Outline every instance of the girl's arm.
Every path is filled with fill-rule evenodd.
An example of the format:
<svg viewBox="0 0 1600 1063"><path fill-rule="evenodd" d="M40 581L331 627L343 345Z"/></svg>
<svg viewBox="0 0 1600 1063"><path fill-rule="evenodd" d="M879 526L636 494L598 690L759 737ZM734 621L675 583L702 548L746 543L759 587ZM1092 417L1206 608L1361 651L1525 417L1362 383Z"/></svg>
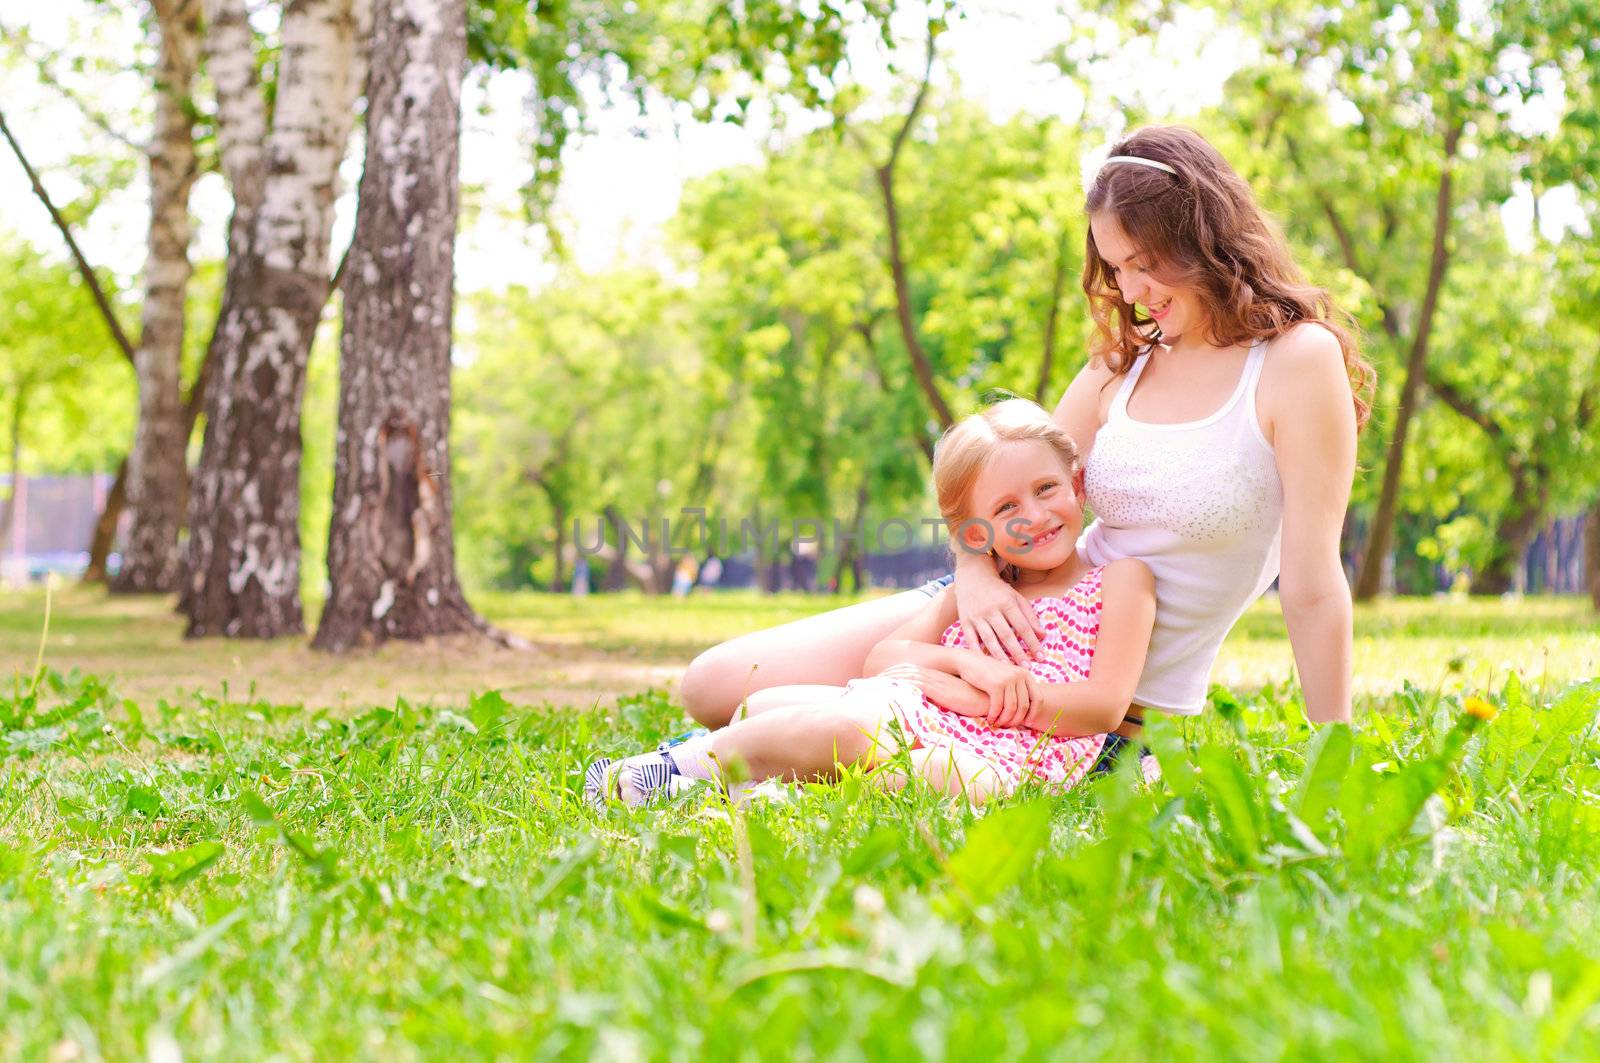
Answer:
<svg viewBox="0 0 1600 1063"><path fill-rule="evenodd" d="M1102 577L1103 605L1089 677L1082 681L1063 683L1041 683L1031 709L1017 718L989 717L994 726L1025 726L1033 730L1061 735L1087 735L1108 733L1121 724L1131 703L1144 666L1155 615L1156 600L1153 574L1145 563L1132 557L1107 564Z"/></svg>
<svg viewBox="0 0 1600 1063"><path fill-rule="evenodd" d="M911 619L877 644L868 655L863 669L866 675L877 675L897 665L914 665L933 674L924 690L936 702L962 714L979 715L1004 708L1027 708L1028 674L1024 669L985 656L975 650L937 645L946 628L957 619L954 593L947 587Z"/></svg>
<svg viewBox="0 0 1600 1063"><path fill-rule="evenodd" d="M1340 558L1339 538L1349 498L1356 458L1356 422L1342 355L1335 337L1320 327L1303 324L1274 345L1267 366L1276 372L1264 380L1271 405L1272 442L1285 496L1279 598L1304 693L1307 717L1314 723L1350 721L1351 713L1352 604Z"/></svg>

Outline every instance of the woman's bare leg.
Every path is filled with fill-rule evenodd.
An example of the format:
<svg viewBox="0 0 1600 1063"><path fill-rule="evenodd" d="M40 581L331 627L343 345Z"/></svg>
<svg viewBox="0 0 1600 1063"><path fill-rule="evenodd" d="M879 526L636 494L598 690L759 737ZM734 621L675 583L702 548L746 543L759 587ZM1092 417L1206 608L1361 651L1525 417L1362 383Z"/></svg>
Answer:
<svg viewBox="0 0 1600 1063"><path fill-rule="evenodd" d="M795 705L824 703L845 693L846 687L818 684L796 684L774 687L754 692L736 708L734 722L778 709Z"/></svg>
<svg viewBox="0 0 1600 1063"><path fill-rule="evenodd" d="M928 604L929 596L919 591L906 591L891 596L849 606L732 639L701 653L690 665L681 683L681 696L691 716L704 725L717 728L727 724L742 701L754 692L784 685L841 685L859 676L870 649Z"/></svg>

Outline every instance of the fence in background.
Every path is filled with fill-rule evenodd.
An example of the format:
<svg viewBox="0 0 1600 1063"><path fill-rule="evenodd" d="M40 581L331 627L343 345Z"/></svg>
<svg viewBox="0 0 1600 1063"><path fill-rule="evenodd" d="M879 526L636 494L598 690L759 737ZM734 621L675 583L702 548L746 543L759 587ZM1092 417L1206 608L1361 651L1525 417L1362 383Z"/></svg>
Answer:
<svg viewBox="0 0 1600 1063"><path fill-rule="evenodd" d="M50 571L75 576L87 567L89 545L96 523L115 477L99 472L91 476L25 477L14 479L8 474L0 474L0 509L4 509L4 500L11 499L9 521L0 530L0 583L15 585L41 579Z"/></svg>
<svg viewBox="0 0 1600 1063"><path fill-rule="evenodd" d="M15 585L41 579L48 571L77 576L87 565L89 540L114 478L106 472L90 476L22 477L18 481L7 527L0 527L0 583ZM1587 579L1583 557L1584 515L1578 514L1555 519L1539 533L1523 558L1524 588L1531 593L1585 593ZM938 547L920 546L890 554L866 554L862 568L871 586L900 589L918 586L951 570L948 552ZM815 557L797 556L765 567L766 590L814 590L833 573L831 568L820 575ZM724 559L719 587L746 588L757 586L759 573L752 554ZM12 476L0 474L0 508L12 492ZM1452 574L1440 569L1441 586L1448 586Z"/></svg>

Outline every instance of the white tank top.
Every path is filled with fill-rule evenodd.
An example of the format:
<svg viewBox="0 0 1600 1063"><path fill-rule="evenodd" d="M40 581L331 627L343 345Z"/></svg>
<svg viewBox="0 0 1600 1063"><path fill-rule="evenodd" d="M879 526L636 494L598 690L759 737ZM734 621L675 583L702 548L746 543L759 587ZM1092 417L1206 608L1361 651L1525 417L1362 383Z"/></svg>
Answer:
<svg viewBox="0 0 1600 1063"><path fill-rule="evenodd" d="M1085 464L1086 502L1096 518L1080 538L1079 549L1094 566L1131 556L1143 560L1153 572L1158 603L1148 657L1134 697L1135 704L1176 714L1195 715L1204 707L1210 673L1224 638L1244 610L1272 584L1279 572L1283 501L1273 450L1260 429L1255 400L1266 348L1260 340L1251 348L1237 388L1219 410L1203 419L1177 424L1150 424L1130 418L1126 403L1148 362L1148 354L1139 357L1123 381Z"/></svg>

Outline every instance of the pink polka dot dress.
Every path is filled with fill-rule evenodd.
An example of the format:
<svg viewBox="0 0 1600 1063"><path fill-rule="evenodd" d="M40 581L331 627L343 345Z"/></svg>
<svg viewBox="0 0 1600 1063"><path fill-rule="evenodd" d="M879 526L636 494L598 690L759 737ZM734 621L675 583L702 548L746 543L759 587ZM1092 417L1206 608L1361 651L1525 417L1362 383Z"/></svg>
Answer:
<svg viewBox="0 0 1600 1063"><path fill-rule="evenodd" d="M1052 736L1026 727L991 728L982 717L967 717L920 696L893 698L896 712L907 732L926 748L947 748L957 753L980 757L994 768L1008 791L1030 778L1063 790L1072 787L1090 770L1106 736ZM1051 684L1087 680L1102 615L1102 567L1095 567L1061 596L1036 598L1032 604L1043 629L1040 648L1027 664L1031 674ZM959 621L945 629L940 645L960 648L964 637Z"/></svg>

